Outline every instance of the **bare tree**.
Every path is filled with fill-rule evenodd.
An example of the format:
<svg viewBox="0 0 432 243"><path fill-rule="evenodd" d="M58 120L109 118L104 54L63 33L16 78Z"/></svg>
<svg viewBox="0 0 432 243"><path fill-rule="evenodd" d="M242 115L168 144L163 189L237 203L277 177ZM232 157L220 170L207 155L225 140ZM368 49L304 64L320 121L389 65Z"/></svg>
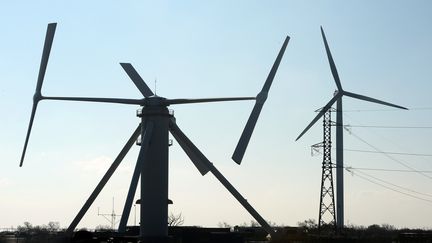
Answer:
<svg viewBox="0 0 432 243"><path fill-rule="evenodd" d="M170 213L168 219L168 226L179 226L183 225L184 221L184 218L181 213L180 213L176 215L175 215L172 213Z"/></svg>

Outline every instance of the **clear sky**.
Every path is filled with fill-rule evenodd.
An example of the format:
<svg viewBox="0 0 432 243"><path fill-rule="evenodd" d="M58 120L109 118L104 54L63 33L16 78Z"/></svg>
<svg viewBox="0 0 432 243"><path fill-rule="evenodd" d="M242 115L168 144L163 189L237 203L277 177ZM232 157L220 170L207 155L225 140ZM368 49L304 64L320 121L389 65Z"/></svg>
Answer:
<svg viewBox="0 0 432 243"><path fill-rule="evenodd" d="M344 89L408 107L411 111L402 111L344 97L345 123L352 125L351 133L345 132L345 149L375 151L369 144L381 151L430 155L432 129L418 127L432 127L431 79L432 75L432 3L428 1L370 1L36 1L5 1L0 4L0 83L0 228L22 225L25 220L40 225L56 220L66 228L140 121L134 114L138 107L125 105L43 101L39 105L24 167L18 167L29 118L47 24L55 21L58 25L42 90L44 95L142 98L139 92L120 66L118 62L131 62L152 89L157 78L157 94L169 98L187 98L253 96L260 90L286 35L291 38L242 164L238 166L230 159L254 102L239 102L183 105L173 106L178 125L215 165L265 218L280 225L295 225L299 221L318 217L322 157L310 155L310 145L323 141L320 120L299 142L294 140L315 115L314 111L324 105L332 96L336 86L332 78L319 28L324 27ZM354 170L354 175L345 171L345 224L365 225L387 223L400 227L431 227L432 204L431 173L426 173ZM253 219L211 174L202 177L175 141L170 150L170 197L175 203L168 209L175 214L182 213L186 225L216 226L220 221L235 225ZM109 224L96 211L110 214L115 197L115 212L120 215L138 150L136 145L125 159L78 227L91 227ZM409 170L400 163L422 171L432 171L432 156L391 155L391 159L383 154L345 151L346 166L400 170ZM405 193L396 192L364 180L361 173L378 178L378 183ZM364 128L357 125L417 127L411 128ZM129 223L133 224L133 211Z"/></svg>

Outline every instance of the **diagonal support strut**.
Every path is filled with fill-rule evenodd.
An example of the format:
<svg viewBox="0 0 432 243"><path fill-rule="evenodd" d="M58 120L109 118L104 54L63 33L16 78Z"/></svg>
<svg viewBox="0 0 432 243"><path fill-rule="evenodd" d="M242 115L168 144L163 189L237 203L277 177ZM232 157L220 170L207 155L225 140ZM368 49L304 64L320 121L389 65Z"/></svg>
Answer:
<svg viewBox="0 0 432 243"><path fill-rule="evenodd" d="M139 135L141 128L140 124L136 129L123 148L106 173L96 187L85 203L72 222L66 231L66 235L71 235L76 227L83 217L94 201L101 191L113 174L132 146L135 142Z"/></svg>

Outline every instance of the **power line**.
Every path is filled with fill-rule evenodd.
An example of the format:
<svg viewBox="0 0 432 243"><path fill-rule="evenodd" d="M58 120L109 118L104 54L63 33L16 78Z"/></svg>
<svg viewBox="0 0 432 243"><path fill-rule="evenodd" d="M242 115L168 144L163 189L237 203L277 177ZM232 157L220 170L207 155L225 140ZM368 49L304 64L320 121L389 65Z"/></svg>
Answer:
<svg viewBox="0 0 432 243"><path fill-rule="evenodd" d="M403 187L395 184L378 178L368 174L364 172L358 171L356 172L359 173L363 174L363 175L374 179L381 182L392 186L395 187L399 188L403 190L411 192L425 196L430 197L432 197L432 195L430 194L420 192L413 190L409 188ZM346 170L350 171L349 170L348 167Z"/></svg>
<svg viewBox="0 0 432 243"><path fill-rule="evenodd" d="M355 152L367 153L384 154L400 155L409 156L428 157L432 157L432 154L416 153L397 152L381 151L364 150L356 149L343 149L344 151ZM312 156L316 155L313 153L317 153L322 154L319 150L320 149L313 148L312 151ZM336 150L336 148L332 148L332 150Z"/></svg>
<svg viewBox="0 0 432 243"><path fill-rule="evenodd" d="M420 174L430 179L432 179L432 177L422 172L417 170L401 161L394 158L388 154L381 150L369 143L365 140L361 138L357 135L350 131L349 133L353 136L355 137L364 143L371 147L377 151L381 153L390 159L411 170Z"/></svg>
<svg viewBox="0 0 432 243"><path fill-rule="evenodd" d="M343 112L375 112L392 111L401 111L397 109L358 109L356 110L344 110ZM432 110L432 107L412 107L411 109L410 107L408 111L413 111L418 110L416 111L423 110Z"/></svg>
<svg viewBox="0 0 432 243"><path fill-rule="evenodd" d="M393 172L398 172L415 173L419 172L428 173L432 173L432 171L424 170L420 170L416 171L408 170L390 169L380 168L371 168L359 167L343 166L343 168L349 170L347 169L361 170L376 171ZM336 164L332 164L334 165L333 168L337 168Z"/></svg>
<svg viewBox="0 0 432 243"><path fill-rule="evenodd" d="M398 193L403 194L410 197L420 200L425 201L431 203L432 203L432 200L427 199L419 197L415 195L414 195L404 192L398 190L382 184L372 180L368 178L358 174L356 174L356 176L372 183L387 189Z"/></svg>
<svg viewBox="0 0 432 243"><path fill-rule="evenodd" d="M399 148L400 149L405 149L405 147L403 147L403 148L394 142L394 140L390 140L382 137L383 136L379 136L377 136L382 138L380 139L383 139ZM412 154L413 156L417 156L423 160L427 162L431 162L428 160L427 160L426 156L424 157L422 156L418 153L416 153L420 155L414 155L414 153L404 153L404 155L408 155ZM416 109L430 109L427 107L422 107L420 108L413 108ZM351 129L344 128L349 132L351 132ZM345 115L352 118L350 115L346 114ZM387 154L391 154L393 153L387 152ZM378 135L379 134L373 133L374 135ZM425 155L427 154L422 153Z"/></svg>
<svg viewBox="0 0 432 243"><path fill-rule="evenodd" d="M344 127L350 127L367 128L378 128L395 129L432 129L432 126L392 126L374 125L344 125Z"/></svg>
<svg viewBox="0 0 432 243"><path fill-rule="evenodd" d="M386 154L400 155L415 156L428 157L432 157L432 154L416 153L411 153L397 152L379 151L364 150L352 149L344 149L344 151L357 152L371 153Z"/></svg>

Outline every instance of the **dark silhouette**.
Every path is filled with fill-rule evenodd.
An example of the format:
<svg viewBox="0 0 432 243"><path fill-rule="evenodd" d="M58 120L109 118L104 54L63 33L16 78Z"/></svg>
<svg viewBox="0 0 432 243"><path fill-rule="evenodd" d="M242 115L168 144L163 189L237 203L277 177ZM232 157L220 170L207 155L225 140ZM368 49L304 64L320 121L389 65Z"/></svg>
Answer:
<svg viewBox="0 0 432 243"><path fill-rule="evenodd" d="M343 130L342 97L345 96L370 102L376 103L401 109L407 109L407 108L373 98L351 92L345 91L342 87L336 67L328 45L326 37L322 27L321 28L321 32L327 55L332 74L336 84L337 90L334 94L333 98L324 106L318 114L300 134L296 139L296 141L302 137L324 114L329 109L330 109L335 102L337 103L336 114L336 189L336 223L339 230L342 230L344 222L344 195L343 170L344 166L343 159Z"/></svg>
<svg viewBox="0 0 432 243"><path fill-rule="evenodd" d="M141 118L141 122L123 148L70 225L66 231L67 234L72 235L73 231L137 139L141 134L140 145L140 150L130 185L119 226L119 233L126 233L126 225L132 205L139 178L141 178L141 191L140 218L140 235L143 240L156 241L167 239L168 233L167 221L168 217L168 137L169 131L178 142L202 175L210 171L243 206L269 234L273 234L274 230L201 152L178 127L173 113L168 110L169 105L227 101L256 100L256 103L239 142L240 150L236 149L234 154L239 156L240 160L243 155L260 112L266 99L277 70L290 38L286 38L271 70L260 93L255 97L208 98L200 99L169 99L155 95L130 63L119 63L138 89L143 94L143 99L105 98L79 97L50 97L42 95L41 90L55 31L56 23L48 24L48 26L36 89L33 101L33 106L22 156L20 166L23 162L38 102L42 100L53 100L99 102L133 105L139 105L140 109L137 115Z"/></svg>
<svg viewBox="0 0 432 243"><path fill-rule="evenodd" d="M319 233L317 227L316 220L310 219L298 223L298 227L274 226L278 233L277 237L267 238L267 233L260 227L249 226L245 224L236 227L204 228L195 226L169 227L169 242L196 243L227 243L234 242L239 243L258 242L281 243L307 243L324 242L387 243L427 243L432 242L432 230L420 229L396 229L393 225L385 224L380 225L374 224L367 227L361 226L347 225L342 235L327 234ZM120 235L109 229L105 229L101 228L94 231L86 229L82 229L75 231L72 238L68 238L64 237L64 230L60 229L50 232L49 225L35 226L27 222L23 226L19 226L17 231L8 231L0 232L0 243L87 243L92 242L96 243L109 242L138 242L139 227L128 227L125 235Z"/></svg>

